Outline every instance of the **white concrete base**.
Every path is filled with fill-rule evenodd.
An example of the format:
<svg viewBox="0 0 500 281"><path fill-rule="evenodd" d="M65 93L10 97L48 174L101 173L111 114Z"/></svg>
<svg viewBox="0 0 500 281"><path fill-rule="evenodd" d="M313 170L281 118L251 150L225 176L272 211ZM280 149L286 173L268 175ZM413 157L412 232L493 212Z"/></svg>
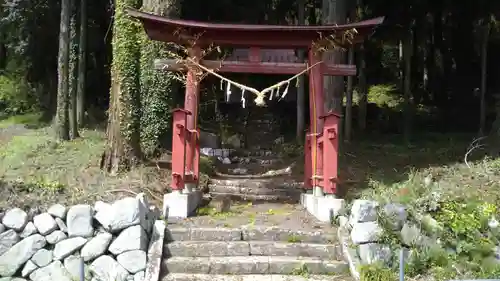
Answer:
<svg viewBox="0 0 500 281"><path fill-rule="evenodd" d="M165 218L186 218L194 214L194 213L200 204L203 196L202 192L196 188L186 186L186 188L182 192L178 191L174 191L170 193L164 195L162 212Z"/></svg>
<svg viewBox="0 0 500 281"><path fill-rule="evenodd" d="M311 214L319 220L323 222L333 222L333 219L337 217L345 205L344 199L338 199L331 195L301 194L301 205Z"/></svg>

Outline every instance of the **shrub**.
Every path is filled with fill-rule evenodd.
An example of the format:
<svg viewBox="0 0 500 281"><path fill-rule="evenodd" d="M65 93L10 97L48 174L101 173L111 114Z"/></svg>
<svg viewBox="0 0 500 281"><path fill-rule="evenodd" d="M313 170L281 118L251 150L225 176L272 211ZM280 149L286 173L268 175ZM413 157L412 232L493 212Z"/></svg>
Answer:
<svg viewBox="0 0 500 281"><path fill-rule="evenodd" d="M29 112L33 110L36 104L36 99L32 89L27 82L23 79L16 76L0 75L0 111L9 116Z"/></svg>

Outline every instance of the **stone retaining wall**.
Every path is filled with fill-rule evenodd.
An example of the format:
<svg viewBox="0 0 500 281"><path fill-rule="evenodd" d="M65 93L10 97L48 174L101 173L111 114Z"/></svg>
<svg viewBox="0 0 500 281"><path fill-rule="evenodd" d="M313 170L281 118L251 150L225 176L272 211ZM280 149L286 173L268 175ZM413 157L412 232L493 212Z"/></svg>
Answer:
<svg viewBox="0 0 500 281"><path fill-rule="evenodd" d="M144 280L147 263L148 246L153 232L153 226L160 213L149 205L141 193L135 198L130 197L122 199L110 204L99 201L93 206L81 204L68 207L58 204L51 206L46 212L37 209L25 210L15 208L0 212L0 281L19 281L23 280L44 281L48 280L67 281L80 280L81 258L85 263L85 280L110 280L117 281L132 280L137 281Z"/></svg>
<svg viewBox="0 0 500 281"><path fill-rule="evenodd" d="M390 245L383 244L382 238L385 230L382 226L380 220L383 216L390 223L391 231L397 232L401 232L401 238L408 245L413 245L415 239L420 239L421 236L417 229L408 221L408 214L405 207L401 204L391 203L382 205L374 201L366 200L355 200L350 208L343 211L337 218L339 226L338 234L345 260L349 263L351 274L355 279L359 280L360 276L359 271L359 266L365 264L381 263L389 265L399 254L399 249L391 249Z"/></svg>

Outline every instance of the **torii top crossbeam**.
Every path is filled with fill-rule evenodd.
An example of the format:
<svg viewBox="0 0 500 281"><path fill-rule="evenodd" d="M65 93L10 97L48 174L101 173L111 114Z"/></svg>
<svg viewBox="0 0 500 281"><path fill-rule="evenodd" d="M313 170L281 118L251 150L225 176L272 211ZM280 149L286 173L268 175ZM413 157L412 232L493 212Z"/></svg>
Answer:
<svg viewBox="0 0 500 281"><path fill-rule="evenodd" d="M197 34L196 44L201 45L205 45L214 44L220 46L252 46L266 48L279 48L283 47L292 48L301 48L310 47L312 42L334 34L336 38L341 38L346 31L355 29L356 33L349 43L359 43L372 32L373 28L381 24L384 19L383 17L342 25L298 26L278 25L222 24L201 22L184 20L176 20L148 13L142 12L136 10L128 9L127 13L131 16L141 21L147 34L152 40L166 42L174 42L178 44L183 44L194 39L193 36Z"/></svg>

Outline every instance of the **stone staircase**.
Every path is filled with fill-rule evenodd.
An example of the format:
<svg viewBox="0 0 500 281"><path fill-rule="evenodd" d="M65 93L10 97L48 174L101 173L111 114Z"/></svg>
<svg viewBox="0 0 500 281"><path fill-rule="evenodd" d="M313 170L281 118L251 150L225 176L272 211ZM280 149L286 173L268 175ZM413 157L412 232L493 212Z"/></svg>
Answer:
<svg viewBox="0 0 500 281"><path fill-rule="evenodd" d="M218 172L216 176L212 177L208 185L210 195L214 197L221 196L228 196L234 201L262 201L277 202L298 203L300 200L300 194L303 193L303 185L300 176L294 175L293 170L293 164L277 156L270 150L259 150L255 151L239 151L239 156L230 156L231 164L220 163L217 168Z"/></svg>
<svg viewBox="0 0 500 281"><path fill-rule="evenodd" d="M304 280L308 279L319 280L352 280L348 273L348 266L342 259L340 247L337 243L336 232L331 230L306 231L281 229L277 227L257 227L247 226L240 228L180 227L175 226L169 226L166 232L166 243L164 249L164 259L162 265L162 281L223 280L233 281L248 280Z"/></svg>

